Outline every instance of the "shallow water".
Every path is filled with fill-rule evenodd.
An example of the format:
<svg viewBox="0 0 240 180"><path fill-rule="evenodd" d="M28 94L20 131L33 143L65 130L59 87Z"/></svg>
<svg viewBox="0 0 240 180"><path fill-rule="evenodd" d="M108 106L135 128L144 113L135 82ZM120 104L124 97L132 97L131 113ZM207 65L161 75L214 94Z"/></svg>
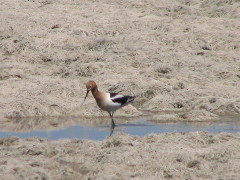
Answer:
<svg viewBox="0 0 240 180"><path fill-rule="evenodd" d="M187 132L202 131L214 133L224 132L231 133L235 133L240 132L240 117L235 118L224 118L225 120L218 121L212 122L174 122L155 123L148 120L139 119L133 123L119 123L117 124L113 133L114 134L118 132L122 132L127 133L131 135L142 136L153 133L160 133L183 132ZM110 132L110 126L108 125L90 126L78 124L79 125L68 126L64 128L53 130L33 130L26 132L14 132L0 131L0 139L9 136L16 136L22 138L38 137L45 138L53 140L68 138L86 139L97 140L102 140L109 136Z"/></svg>

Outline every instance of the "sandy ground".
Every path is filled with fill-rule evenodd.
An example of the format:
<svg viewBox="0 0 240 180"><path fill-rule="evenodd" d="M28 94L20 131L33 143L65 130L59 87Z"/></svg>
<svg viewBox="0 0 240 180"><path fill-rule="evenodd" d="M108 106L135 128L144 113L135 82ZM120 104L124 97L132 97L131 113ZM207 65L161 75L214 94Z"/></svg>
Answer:
<svg viewBox="0 0 240 180"><path fill-rule="evenodd" d="M148 112L154 112L152 117L154 121L202 121L217 120L223 113L240 114L240 108L240 5L239 0L176 0L172 1L162 0L137 1L97 0L84 1L76 0L6 0L0 2L0 130L25 130L33 128L53 128L66 125L64 120L45 121L40 117L61 116L81 117L86 124L95 124L86 118L99 117L108 117L108 114L99 110L91 95L87 100L85 105L81 106L86 90L84 84L91 79L96 81L100 90L138 96L135 102L116 113L117 119L142 116ZM47 179L74 179L78 177L93 179L157 179L161 178L192 179L238 179L239 165L239 135L192 133L188 134L175 134L155 135L137 138L122 134L118 134L101 142L63 140L54 142L35 138L25 140L12 138L1 140L1 174L7 174L10 179L23 179L27 177ZM71 125L81 122L71 121Z"/></svg>

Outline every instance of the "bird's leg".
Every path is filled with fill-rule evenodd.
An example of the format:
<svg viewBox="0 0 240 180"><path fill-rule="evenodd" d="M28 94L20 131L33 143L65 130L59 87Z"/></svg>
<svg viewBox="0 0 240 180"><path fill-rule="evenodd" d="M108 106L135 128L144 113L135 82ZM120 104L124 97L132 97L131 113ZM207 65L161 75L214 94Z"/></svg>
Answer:
<svg viewBox="0 0 240 180"><path fill-rule="evenodd" d="M113 118L113 113L112 111L112 115L110 111L109 113L111 120L111 126L110 135L109 135L110 137L113 133L115 125Z"/></svg>
<svg viewBox="0 0 240 180"><path fill-rule="evenodd" d="M111 120L111 128L114 129L115 128L115 124L113 118L113 112L109 112L109 113Z"/></svg>
<svg viewBox="0 0 240 180"><path fill-rule="evenodd" d="M114 130L115 126L115 125L113 117L113 111L112 113L112 120L111 118L112 122L112 127Z"/></svg>

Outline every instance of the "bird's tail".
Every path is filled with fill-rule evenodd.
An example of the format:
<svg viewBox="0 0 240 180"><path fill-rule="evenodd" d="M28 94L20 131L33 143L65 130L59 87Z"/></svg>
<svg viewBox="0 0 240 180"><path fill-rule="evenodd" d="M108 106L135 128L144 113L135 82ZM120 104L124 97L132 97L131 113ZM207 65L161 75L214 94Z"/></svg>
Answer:
<svg viewBox="0 0 240 180"><path fill-rule="evenodd" d="M132 102L132 100L133 102L136 97L137 96L128 96L128 103Z"/></svg>

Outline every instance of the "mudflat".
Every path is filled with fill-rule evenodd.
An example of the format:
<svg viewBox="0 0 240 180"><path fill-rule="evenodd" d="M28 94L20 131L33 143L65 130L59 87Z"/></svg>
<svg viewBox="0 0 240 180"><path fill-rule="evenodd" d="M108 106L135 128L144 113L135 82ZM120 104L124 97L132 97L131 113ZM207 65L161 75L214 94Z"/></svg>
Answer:
<svg viewBox="0 0 240 180"><path fill-rule="evenodd" d="M128 118L141 116L148 112L153 112L152 119L156 121L206 121L217 120L224 114L232 114L239 115L240 111L240 30L240 0L208 0L142 1L126 1L108 0L98 1L60 0L8 0L0 2L0 130L15 130L24 131L31 128L54 128L66 125L64 120L44 121L45 117L83 117L85 124L95 124L86 118L98 117L109 118L107 113L103 112L97 107L93 97L88 97L85 106L81 106L86 90L84 83L91 79L98 83L100 91L116 92L137 97L134 102L116 113L116 123ZM52 141L39 138L21 139L14 137L0 139L1 156L0 174L8 179L129 179L157 179L161 178L184 179L239 179L240 164L239 159L239 134L235 134L194 132L183 134L179 133L153 134L142 137L136 137L120 133L99 142L87 140L66 140ZM69 124L81 123L74 121Z"/></svg>

